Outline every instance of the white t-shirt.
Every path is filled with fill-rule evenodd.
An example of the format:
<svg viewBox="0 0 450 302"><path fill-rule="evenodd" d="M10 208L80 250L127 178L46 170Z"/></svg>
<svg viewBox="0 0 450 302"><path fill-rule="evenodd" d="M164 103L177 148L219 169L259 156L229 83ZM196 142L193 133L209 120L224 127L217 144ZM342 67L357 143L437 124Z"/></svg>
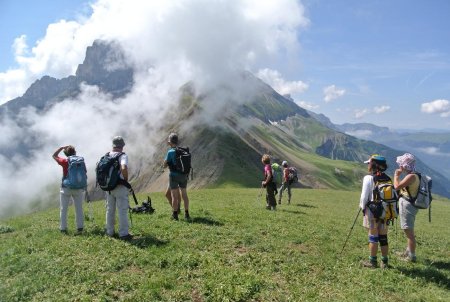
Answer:
<svg viewBox="0 0 450 302"><path fill-rule="evenodd" d="M119 163L121 166L124 165L128 167L128 158L127 154L123 153L119 158ZM111 157L115 156L121 152L112 151L108 153ZM124 178L121 171L120 174L120 178L123 179L125 179Z"/></svg>
<svg viewBox="0 0 450 302"><path fill-rule="evenodd" d="M366 175L363 179L363 183L361 195L360 200L360 209L364 209L369 201L373 199L373 192L375 184L374 185L373 176L371 175Z"/></svg>

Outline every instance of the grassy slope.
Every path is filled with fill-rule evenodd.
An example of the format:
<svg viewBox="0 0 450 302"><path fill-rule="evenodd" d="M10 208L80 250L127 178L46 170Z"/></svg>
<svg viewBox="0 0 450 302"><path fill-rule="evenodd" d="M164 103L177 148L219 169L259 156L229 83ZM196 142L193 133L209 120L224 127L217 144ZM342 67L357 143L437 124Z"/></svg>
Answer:
<svg viewBox="0 0 450 302"><path fill-rule="evenodd" d="M152 193L156 214L149 216L134 216L132 232L137 236L132 242L124 242L102 236L104 202L94 202L94 221L86 221L86 233L80 236L63 235L58 232L58 208L1 222L0 247L0 301L110 301L117 300L140 301L263 301L339 300L358 301L448 301L450 297L450 230L448 226L450 207L448 200L437 199L433 206L433 223L428 224L426 211L421 211L417 217L418 264L400 262L395 256L391 258L392 269L386 271L361 269L358 262L367 256L367 236L359 218L342 257L338 256L356 214L359 192L295 189L292 205L280 205L277 212L265 211L257 189L213 189L190 191L192 222L169 220L170 210L161 193ZM399 230L397 236L391 229L389 241L393 250L401 250L405 244ZM73 230L73 206L70 210L70 226Z"/></svg>

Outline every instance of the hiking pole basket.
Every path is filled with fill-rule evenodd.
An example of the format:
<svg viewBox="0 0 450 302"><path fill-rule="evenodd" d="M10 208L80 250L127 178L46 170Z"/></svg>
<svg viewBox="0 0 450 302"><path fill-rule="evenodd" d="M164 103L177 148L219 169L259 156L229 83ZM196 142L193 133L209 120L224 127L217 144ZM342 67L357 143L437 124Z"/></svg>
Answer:
<svg viewBox="0 0 450 302"><path fill-rule="evenodd" d="M356 216L349 232L342 248L340 255L341 256L347 243L353 229L356 223L357 219L358 218L360 213L362 209L360 207Z"/></svg>

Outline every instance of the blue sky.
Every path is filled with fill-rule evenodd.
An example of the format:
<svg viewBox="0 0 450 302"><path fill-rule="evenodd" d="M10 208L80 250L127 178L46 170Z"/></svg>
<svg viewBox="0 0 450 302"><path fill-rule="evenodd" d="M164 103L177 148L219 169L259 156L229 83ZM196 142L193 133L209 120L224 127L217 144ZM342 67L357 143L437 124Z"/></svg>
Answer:
<svg viewBox="0 0 450 302"><path fill-rule="evenodd" d="M373 1L347 0L343 1L309 0L298 2L287 0L283 0L278 13L285 14L292 23L281 23L280 28L295 27L295 43L286 43L264 61L253 61L249 68L281 93L289 93L298 104L317 113L323 113L335 123L354 123L367 122L396 129L403 128L416 129L429 128L450 129L450 1L442 0L420 1L393 0ZM79 43L68 50L62 42L47 47L44 42L33 52L37 41L52 36L54 40L61 34L60 40L68 39L67 32L81 37L82 27L90 22L92 11L87 1L75 0L39 1L0 0L0 97L3 101L21 95L31 82L45 74L60 78L73 74L77 64L82 62L85 47L93 37L93 33L87 38L78 38ZM60 54L65 54L65 62L73 60L71 64L40 64L44 62L59 62L55 58ZM297 14L282 9L291 7L292 2L297 3L301 7ZM48 24L56 24L51 35L47 33ZM25 34L27 39L14 40ZM259 6L266 1L253 1ZM187 4L201 1L180 1ZM134 1L128 1L130 7L134 5ZM153 6L161 10L162 4ZM108 0L101 0L105 7ZM52 50L50 56L46 56L48 50ZM14 52L20 58L17 63ZM58 31L59 26L65 30Z"/></svg>

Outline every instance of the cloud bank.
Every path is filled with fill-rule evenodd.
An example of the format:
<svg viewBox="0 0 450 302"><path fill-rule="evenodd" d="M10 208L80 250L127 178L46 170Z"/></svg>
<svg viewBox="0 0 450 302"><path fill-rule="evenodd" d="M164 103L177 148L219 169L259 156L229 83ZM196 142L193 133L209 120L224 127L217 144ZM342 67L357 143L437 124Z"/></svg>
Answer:
<svg viewBox="0 0 450 302"><path fill-rule="evenodd" d="M86 49L97 39L117 41L123 49L129 62L135 69L135 83L131 92L123 98L114 101L94 86L83 85L81 95L56 105L45 114L37 113L32 109L25 110L15 121L6 117L0 127L4 134L0 141L0 158L6 163L0 174L1 213L12 207L20 200L20 205L26 205L37 200L48 199L48 192L56 193L62 169L51 158L52 153L61 145L74 144L79 154L86 158L90 177L92 181L95 163L101 155L110 149L112 136L124 135L130 157L130 168L133 169L133 160L142 152L153 152L152 148L158 135L155 130L164 114L169 111L178 94L178 87L191 80L201 92L221 83L232 84L239 81L235 71L264 69L265 63L285 57L290 50L298 48L297 30L308 24L302 4L294 0L261 1L251 0L230 1L212 0L144 1L116 0L100 0L92 4L92 14L76 20L63 20L49 25L45 36L33 46L27 45L26 36L18 37L14 43L18 68L0 73L0 103L22 94L32 82L44 75L60 78L74 74L78 65L83 61ZM8 142L28 141L30 132L38 145L26 155L10 154L11 147ZM227 106L226 99L217 97L204 106L219 111Z"/></svg>

